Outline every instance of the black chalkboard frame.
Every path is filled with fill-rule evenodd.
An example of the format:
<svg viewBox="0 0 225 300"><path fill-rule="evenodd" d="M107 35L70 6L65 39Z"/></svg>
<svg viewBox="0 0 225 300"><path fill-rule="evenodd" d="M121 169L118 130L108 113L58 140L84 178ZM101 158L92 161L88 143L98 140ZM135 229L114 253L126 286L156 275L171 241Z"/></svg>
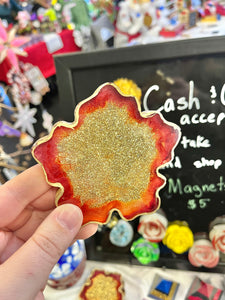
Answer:
<svg viewBox="0 0 225 300"><path fill-rule="evenodd" d="M68 121L73 121L74 117L74 107L82 100L91 95L98 86L104 82L111 81L110 75L105 77L105 81L102 81L102 76L96 76L96 78L85 77L85 72L93 69L97 69L101 75L107 73L107 69L113 66L123 68L129 72L130 66L141 63L150 65L158 62L180 58L198 58L206 57L210 55L216 56L221 54L225 56L225 37L220 36L211 37L171 41L115 49L97 50L96 51L64 54L54 56L59 94L59 100L57 104L57 114L56 118ZM87 251L89 259L108 261L119 261L132 264L138 264L137 260L130 254L106 251L103 250L96 237L87 240ZM150 263L151 266L200 271L224 273L225 269L225 263L220 263L217 267L212 269L200 268L195 268L189 263L185 257L180 257L176 256L161 259L156 263Z"/></svg>
<svg viewBox="0 0 225 300"><path fill-rule="evenodd" d="M97 88L100 83L97 82L97 78L93 79L96 81L96 85L92 85L88 78L78 86L76 82L79 76L79 72L94 68L100 68L105 69L110 66L116 66L120 65L125 67L130 64L141 63L149 63L167 59L198 56L205 56L211 54L220 54L225 52L225 37L221 36L216 36L214 37L209 37L201 38L170 41L142 45L138 45L130 47L116 48L110 48L103 50L99 50L87 52L79 52L64 54L59 54L54 56L57 78L57 82L60 100L57 104L57 108L59 113L59 118L63 117L66 121L73 121L74 117L73 113L75 105L85 98L80 99L77 94L77 90L88 90L88 87L91 87L92 92Z"/></svg>

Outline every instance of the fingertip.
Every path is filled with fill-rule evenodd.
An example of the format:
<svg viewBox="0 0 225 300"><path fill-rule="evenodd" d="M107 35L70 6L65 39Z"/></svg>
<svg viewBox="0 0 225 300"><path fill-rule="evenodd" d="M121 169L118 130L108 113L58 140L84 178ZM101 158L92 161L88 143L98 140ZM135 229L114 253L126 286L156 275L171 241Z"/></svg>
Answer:
<svg viewBox="0 0 225 300"><path fill-rule="evenodd" d="M82 212L79 207L76 206L72 204L65 204L58 206L56 209L56 218L59 224L65 228L71 231L78 227L79 226L81 226L83 220L83 216Z"/></svg>
<svg viewBox="0 0 225 300"><path fill-rule="evenodd" d="M97 232L98 228L98 224L92 223L88 223L90 224L86 224L82 226L77 236L75 237L78 239L86 239L92 236Z"/></svg>

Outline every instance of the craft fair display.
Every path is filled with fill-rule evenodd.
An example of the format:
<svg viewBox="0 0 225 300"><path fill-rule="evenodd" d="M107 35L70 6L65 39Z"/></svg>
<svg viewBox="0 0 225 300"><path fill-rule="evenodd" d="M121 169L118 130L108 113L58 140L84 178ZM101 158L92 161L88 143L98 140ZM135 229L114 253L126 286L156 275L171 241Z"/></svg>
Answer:
<svg viewBox="0 0 225 300"><path fill-rule="evenodd" d="M222 210L224 186L223 140L224 112L223 53L219 52L216 64L213 56L205 59L196 59L189 55L185 64L182 57L170 62L172 53L155 61L150 65L146 58L138 64L140 57L132 52L132 46L176 38L192 37L189 29L195 28L199 36L211 30L220 34L225 14L224 4L219 1L194 2L174 1L152 1L142 0L104 1L78 0L72 1L54 0L40 8L24 0L13 24L0 17L0 135L2 139L0 147L0 180L2 184L35 163L34 159L43 166L48 184L58 187L56 205L71 203L79 206L84 214L83 224L94 222L100 224L96 239L96 251L105 250L120 255L121 260L126 256L131 263L160 266L169 260L184 261L194 270L221 270L225 261L225 218ZM86 66L85 90L93 92L97 86L106 81L111 82L101 86L88 98L82 97L77 85L73 90L75 99L70 99L75 109L75 120L71 123L61 121L53 126L55 116L46 109L53 104L43 102L43 98L51 92L50 82L55 70L46 73L37 66L37 59L34 64L22 61L31 56L30 47L44 43L46 55L54 54L72 39L73 46L72 51L86 52L109 47L122 48L117 57L118 63L102 68L103 64L96 71L92 59L86 59L91 65L91 72ZM131 54L123 46L131 47ZM57 119L64 119L57 111ZM151 59L157 52L150 52ZM159 47L159 53L167 48ZM130 63L131 55L135 59ZM203 79L202 74L208 74Z"/></svg>

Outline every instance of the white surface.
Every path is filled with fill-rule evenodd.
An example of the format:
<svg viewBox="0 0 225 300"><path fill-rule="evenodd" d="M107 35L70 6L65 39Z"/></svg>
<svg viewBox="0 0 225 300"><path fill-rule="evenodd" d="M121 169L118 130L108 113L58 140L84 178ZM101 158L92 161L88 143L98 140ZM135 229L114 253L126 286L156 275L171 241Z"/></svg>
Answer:
<svg viewBox="0 0 225 300"><path fill-rule="evenodd" d="M53 53L63 48L63 43L61 38L58 34L54 33L47 33L49 34L44 34L43 37L45 43L49 53Z"/></svg>
<svg viewBox="0 0 225 300"><path fill-rule="evenodd" d="M187 292L195 276L196 276L220 289L225 289L225 274L205 273L193 272L177 270L173 270L138 266L130 265L116 264L102 263L104 262L87 261L85 271L82 276L78 283L74 286L68 289L64 290L55 290L47 286L44 292L46 300L77 300L81 289L83 284L86 280L91 270L96 268L107 271L117 272L121 274L125 283L125 300L133 300L152 299L146 297L152 284L155 274L158 274L164 277L177 282L180 284L176 295L176 300L184 300ZM110 300L109 298L104 300Z"/></svg>

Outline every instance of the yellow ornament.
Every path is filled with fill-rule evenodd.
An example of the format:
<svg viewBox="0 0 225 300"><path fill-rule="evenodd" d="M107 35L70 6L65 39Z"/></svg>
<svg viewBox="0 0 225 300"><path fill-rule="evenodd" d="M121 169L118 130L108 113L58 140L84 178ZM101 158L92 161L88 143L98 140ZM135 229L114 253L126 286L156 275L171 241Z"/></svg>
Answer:
<svg viewBox="0 0 225 300"><path fill-rule="evenodd" d="M53 6L59 1L55 0L52 0L51 3L52 7Z"/></svg>
<svg viewBox="0 0 225 300"><path fill-rule="evenodd" d="M187 251L193 245L194 241L194 237L192 232L188 226L175 224L172 224L168 226L165 237L164 236L163 242L166 246L174 252L178 254L181 254Z"/></svg>

